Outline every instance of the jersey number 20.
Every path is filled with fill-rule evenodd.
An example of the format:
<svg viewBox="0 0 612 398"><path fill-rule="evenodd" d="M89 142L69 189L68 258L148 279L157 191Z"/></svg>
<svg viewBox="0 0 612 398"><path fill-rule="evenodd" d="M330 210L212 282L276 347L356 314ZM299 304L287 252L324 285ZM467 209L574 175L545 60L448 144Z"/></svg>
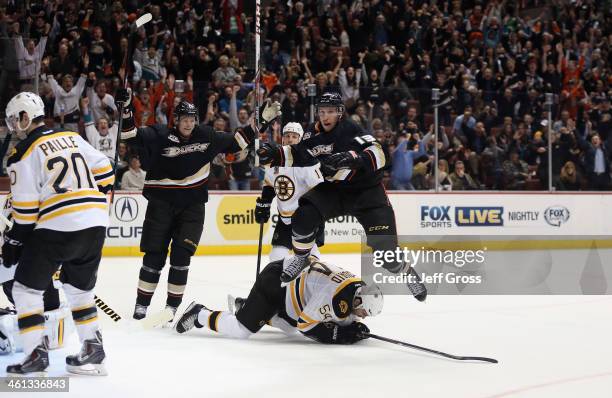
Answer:
<svg viewBox="0 0 612 398"><path fill-rule="evenodd" d="M46 165L48 170L55 172L55 179L52 186L56 193L63 193L69 191L68 187L61 187L69 170L75 178L72 179L73 183L71 188L84 188L83 184L86 183L89 188L94 189L95 186L91 178L87 164L83 156L80 153L76 152L71 154L70 158L71 162L69 163L65 157L61 156L53 157L48 160ZM74 187L74 179L77 183L77 187ZM81 177L81 173L85 174L85 178ZM81 164L81 168L79 168L79 163ZM78 159L81 162L77 162Z"/></svg>

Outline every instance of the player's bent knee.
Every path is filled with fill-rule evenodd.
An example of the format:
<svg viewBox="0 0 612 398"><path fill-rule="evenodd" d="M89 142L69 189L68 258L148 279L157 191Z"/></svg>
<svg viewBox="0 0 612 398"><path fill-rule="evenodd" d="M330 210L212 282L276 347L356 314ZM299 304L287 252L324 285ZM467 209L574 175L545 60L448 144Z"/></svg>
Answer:
<svg viewBox="0 0 612 398"><path fill-rule="evenodd" d="M194 253L190 250L181 245L177 245L173 244L172 247L170 257L170 265L177 267L182 267L189 266L191 258Z"/></svg>
<svg viewBox="0 0 612 398"><path fill-rule="evenodd" d="M167 256L167 252L145 252L143 259L143 265L144 265L155 270L161 271L165 264Z"/></svg>

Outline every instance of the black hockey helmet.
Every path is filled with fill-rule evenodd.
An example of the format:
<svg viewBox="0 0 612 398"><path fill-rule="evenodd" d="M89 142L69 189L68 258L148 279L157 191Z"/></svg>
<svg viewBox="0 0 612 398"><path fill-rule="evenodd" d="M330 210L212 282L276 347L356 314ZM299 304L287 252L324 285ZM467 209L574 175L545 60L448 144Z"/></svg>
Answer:
<svg viewBox="0 0 612 398"><path fill-rule="evenodd" d="M198 123L199 115L197 107L193 104L185 100L181 100L174 110L174 117L175 123L179 123L178 122L181 116L186 116L195 117L196 126Z"/></svg>
<svg viewBox="0 0 612 398"><path fill-rule="evenodd" d="M345 107L341 97L340 93L331 91L325 93L320 96L317 102L317 113L319 108L324 107L336 107L338 112L341 117L344 113Z"/></svg>

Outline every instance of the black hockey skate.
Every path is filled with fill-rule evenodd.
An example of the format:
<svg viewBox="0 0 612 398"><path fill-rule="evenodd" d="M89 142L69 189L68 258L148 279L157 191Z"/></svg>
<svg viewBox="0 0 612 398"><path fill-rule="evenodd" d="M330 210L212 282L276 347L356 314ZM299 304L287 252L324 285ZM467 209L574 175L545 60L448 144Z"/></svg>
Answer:
<svg viewBox="0 0 612 398"><path fill-rule="evenodd" d="M184 333L190 330L194 327L200 328L204 326L197 323L198 314L202 309L208 310L208 308L201 304L199 304L194 301L187 308L181 317L177 322L175 328L178 333Z"/></svg>
<svg viewBox="0 0 612 398"><path fill-rule="evenodd" d="M283 260L283 270L280 277L282 284L286 284L297 278L304 269L310 265L310 260L308 256L300 256L295 255L287 257Z"/></svg>
<svg viewBox="0 0 612 398"><path fill-rule="evenodd" d="M84 341L81 350L78 354L66 357L66 368L68 372L77 374L99 376L105 376L108 374L104 366L105 354L103 347L101 333L96 330L94 339L88 339Z"/></svg>
<svg viewBox="0 0 612 398"><path fill-rule="evenodd" d="M427 290L421 279L413 267L410 267L410 271L408 272L409 278L407 284L408 288L413 295L417 300L421 302L425 301L427 294Z"/></svg>
<svg viewBox="0 0 612 398"><path fill-rule="evenodd" d="M136 303L133 315L133 319L140 320L146 317L146 315L148 307L143 305L137 304Z"/></svg>
<svg viewBox="0 0 612 398"><path fill-rule="evenodd" d="M48 338L45 336L42 343L37 346L21 363L7 366L7 376L12 377L46 377L47 375L46 369L49 367L48 348Z"/></svg>

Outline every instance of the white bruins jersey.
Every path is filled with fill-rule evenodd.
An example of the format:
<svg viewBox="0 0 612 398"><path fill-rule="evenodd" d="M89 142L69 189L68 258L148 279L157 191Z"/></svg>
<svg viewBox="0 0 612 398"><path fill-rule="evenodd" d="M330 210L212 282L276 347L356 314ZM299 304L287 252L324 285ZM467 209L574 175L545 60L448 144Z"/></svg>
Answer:
<svg viewBox="0 0 612 398"><path fill-rule="evenodd" d="M277 205L280 218L287 225L291 224L291 217L298 207L299 198L315 186L324 181L320 169L320 164L308 167L271 167L266 169L264 181L265 185L270 186L274 188L277 200Z"/></svg>
<svg viewBox="0 0 612 398"><path fill-rule="evenodd" d="M356 289L363 284L361 279L350 272L336 266L322 262L311 256L313 263L286 287L285 308L287 315L297 323L297 327L300 332L305 333L319 324L325 322L332 322L342 326L347 326L360 319L351 313L353 306L352 302Z"/></svg>
<svg viewBox="0 0 612 398"><path fill-rule="evenodd" d="M13 150L7 162L7 167L11 182L12 214L15 226L42 228L58 231L76 231L98 226L108 226L109 219L106 195L98 189L109 189L115 181L114 172L108 158L89 144L77 133L66 131L55 131L42 126L31 132L26 139L20 142Z"/></svg>

